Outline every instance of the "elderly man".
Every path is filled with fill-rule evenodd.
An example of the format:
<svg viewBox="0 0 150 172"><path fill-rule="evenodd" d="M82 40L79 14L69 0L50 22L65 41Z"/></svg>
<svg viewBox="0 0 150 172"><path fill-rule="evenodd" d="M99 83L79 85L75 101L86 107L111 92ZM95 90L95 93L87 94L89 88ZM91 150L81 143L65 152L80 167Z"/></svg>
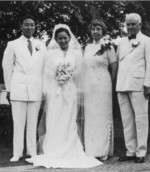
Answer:
<svg viewBox="0 0 150 172"><path fill-rule="evenodd" d="M28 16L23 17L20 24L20 27L22 31L22 36L17 39L12 41L8 43L7 47L4 53L3 62L4 78L7 91L8 91L7 96L8 100L11 100L13 121L14 125L13 144L13 156L10 160L11 162L15 162L19 160L23 156L24 142L24 131L26 126L27 153L27 155L34 156L37 154L36 141L36 134L38 115L40 107L42 95L42 74L44 62L44 57L46 50L46 48L44 44L37 40L32 37L35 31L35 20L32 16L26 15Z"/></svg>
<svg viewBox="0 0 150 172"><path fill-rule="evenodd" d="M135 13L131 13L127 15L125 20L127 28L128 34L129 36L122 39L119 44L117 52L118 57L119 61L119 66L117 80L117 85L116 89L118 93L118 99L122 118L126 150L126 156L119 158L119 161L124 161L135 160L136 163L142 163L145 161L145 157L147 150L148 128L148 100L150 92L150 38L145 35L141 33L141 17Z"/></svg>

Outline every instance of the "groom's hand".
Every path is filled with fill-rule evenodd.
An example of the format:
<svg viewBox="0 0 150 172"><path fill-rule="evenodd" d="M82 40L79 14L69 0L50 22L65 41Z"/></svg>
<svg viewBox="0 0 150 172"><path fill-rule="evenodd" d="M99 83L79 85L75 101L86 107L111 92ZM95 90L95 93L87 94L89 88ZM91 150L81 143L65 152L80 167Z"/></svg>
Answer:
<svg viewBox="0 0 150 172"><path fill-rule="evenodd" d="M10 105L10 92L7 92L7 93L6 97Z"/></svg>
<svg viewBox="0 0 150 172"><path fill-rule="evenodd" d="M146 99L149 99L150 95L150 87L145 87L144 85L144 95Z"/></svg>

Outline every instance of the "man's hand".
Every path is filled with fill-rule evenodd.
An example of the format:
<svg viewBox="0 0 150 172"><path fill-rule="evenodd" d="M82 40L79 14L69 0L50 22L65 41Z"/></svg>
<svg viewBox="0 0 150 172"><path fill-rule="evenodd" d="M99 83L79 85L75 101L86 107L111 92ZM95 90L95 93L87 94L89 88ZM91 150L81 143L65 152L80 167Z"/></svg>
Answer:
<svg viewBox="0 0 150 172"><path fill-rule="evenodd" d="M145 87L144 85L144 95L146 99L149 99L150 95L150 87Z"/></svg>
<svg viewBox="0 0 150 172"><path fill-rule="evenodd" d="M7 93L6 97L10 105L10 92L7 92Z"/></svg>

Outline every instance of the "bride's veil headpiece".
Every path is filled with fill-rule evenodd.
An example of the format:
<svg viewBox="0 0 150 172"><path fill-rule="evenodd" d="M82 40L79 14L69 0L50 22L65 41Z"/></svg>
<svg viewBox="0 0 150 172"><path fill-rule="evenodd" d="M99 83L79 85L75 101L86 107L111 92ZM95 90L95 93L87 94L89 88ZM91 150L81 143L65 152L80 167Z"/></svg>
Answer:
<svg viewBox="0 0 150 172"><path fill-rule="evenodd" d="M68 30L69 34L70 34L70 38L69 47L70 48L81 50L81 46L78 41L73 34L69 27L70 26L68 26L65 24L59 24L55 25L53 32L52 38L50 42L47 47L48 50L53 49L55 49L60 48L58 44L55 39L55 34L57 29L58 30L59 28L63 28L67 30Z"/></svg>

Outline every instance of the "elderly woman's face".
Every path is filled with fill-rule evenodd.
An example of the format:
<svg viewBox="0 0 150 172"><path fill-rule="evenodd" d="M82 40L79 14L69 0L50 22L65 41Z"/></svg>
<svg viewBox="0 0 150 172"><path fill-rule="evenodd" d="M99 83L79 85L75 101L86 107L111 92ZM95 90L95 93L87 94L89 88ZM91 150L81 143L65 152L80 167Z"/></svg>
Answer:
<svg viewBox="0 0 150 172"><path fill-rule="evenodd" d="M103 35L102 27L98 25L96 26L92 26L91 29L91 33L93 40L97 41L100 40Z"/></svg>
<svg viewBox="0 0 150 172"><path fill-rule="evenodd" d="M130 18L126 20L126 24L127 30L129 35L136 35L140 30L141 28L141 24L138 22L139 21L133 18Z"/></svg>

